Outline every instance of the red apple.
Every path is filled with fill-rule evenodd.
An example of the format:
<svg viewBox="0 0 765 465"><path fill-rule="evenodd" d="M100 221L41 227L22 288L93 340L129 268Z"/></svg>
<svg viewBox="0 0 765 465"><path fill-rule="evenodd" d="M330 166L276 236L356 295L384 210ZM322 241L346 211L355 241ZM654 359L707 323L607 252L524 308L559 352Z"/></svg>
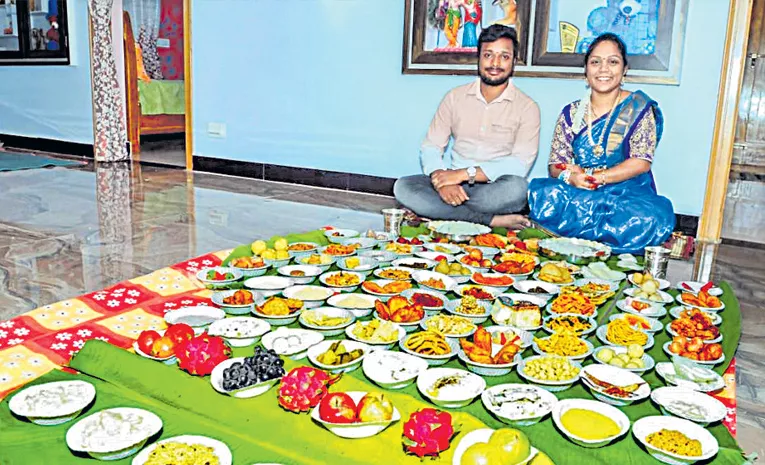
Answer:
<svg viewBox="0 0 765 465"><path fill-rule="evenodd" d="M389 399L384 394L377 392L372 392L366 394L359 402L356 414L359 421L364 422L387 421L391 419L393 415L393 406Z"/></svg>
<svg viewBox="0 0 765 465"><path fill-rule="evenodd" d="M165 336L169 337L175 344L179 344L193 338L195 334L193 328L187 324L179 323L170 326L166 331Z"/></svg>
<svg viewBox="0 0 765 465"><path fill-rule="evenodd" d="M141 332L137 340L137 344L140 351L147 355L151 355L153 345L155 341L161 338L160 334L156 331L152 330L146 330Z"/></svg>
<svg viewBox="0 0 765 465"><path fill-rule="evenodd" d="M348 394L340 392L327 394L321 401L319 405L319 415L322 420L331 423L353 423L356 419L356 405L354 401Z"/></svg>

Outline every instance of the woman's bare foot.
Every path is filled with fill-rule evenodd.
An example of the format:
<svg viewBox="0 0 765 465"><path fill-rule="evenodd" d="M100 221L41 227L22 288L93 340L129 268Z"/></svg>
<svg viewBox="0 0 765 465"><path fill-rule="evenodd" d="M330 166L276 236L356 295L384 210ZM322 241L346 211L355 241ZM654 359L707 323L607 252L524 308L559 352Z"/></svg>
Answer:
<svg viewBox="0 0 765 465"><path fill-rule="evenodd" d="M526 228L531 226L531 223L526 216L518 214L509 214L507 215L495 215L492 220L490 226L495 227L503 227L509 230L517 230Z"/></svg>

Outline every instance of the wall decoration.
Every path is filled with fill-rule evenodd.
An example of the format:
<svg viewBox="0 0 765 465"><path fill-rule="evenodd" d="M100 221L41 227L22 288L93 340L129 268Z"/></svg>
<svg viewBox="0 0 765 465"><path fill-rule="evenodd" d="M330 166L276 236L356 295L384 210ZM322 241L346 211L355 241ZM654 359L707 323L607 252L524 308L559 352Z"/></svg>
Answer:
<svg viewBox="0 0 765 465"><path fill-rule="evenodd" d="M581 78L584 52L595 37L605 32L616 33L626 42L631 66L627 81L666 84L679 84L685 24L688 12L688 0L405 0L403 72L415 74L475 74L476 58L472 38L480 33L482 29L493 23L508 24L517 29L521 43L520 57L516 67L516 75L563 78Z"/></svg>

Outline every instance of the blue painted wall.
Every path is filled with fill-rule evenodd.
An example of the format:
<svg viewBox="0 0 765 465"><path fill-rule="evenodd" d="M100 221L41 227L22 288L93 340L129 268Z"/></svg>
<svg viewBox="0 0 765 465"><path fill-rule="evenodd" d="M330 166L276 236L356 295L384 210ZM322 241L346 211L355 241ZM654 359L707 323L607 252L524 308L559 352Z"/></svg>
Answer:
<svg viewBox="0 0 765 465"><path fill-rule="evenodd" d="M448 89L471 80L467 77L445 76L405 76L401 74L403 2L392 0L193 0L193 69L194 151L196 155L396 177L419 171L417 150L438 103ZM691 2L687 26L681 86L640 86L660 103L666 118L665 136L658 153L654 171L660 192L671 198L678 213L698 215L702 210L728 10L728 1ZM540 155L531 176L544 176L553 125L562 106L584 94L584 84L576 80L517 78L514 82L540 104L542 119ZM227 124L226 138L209 137L207 129L210 122Z"/></svg>
<svg viewBox="0 0 765 465"><path fill-rule="evenodd" d="M52 139L80 143L93 144L92 102L88 34L88 16L86 0L69 0L68 7L70 41L72 64L67 66L0 66L0 133Z"/></svg>

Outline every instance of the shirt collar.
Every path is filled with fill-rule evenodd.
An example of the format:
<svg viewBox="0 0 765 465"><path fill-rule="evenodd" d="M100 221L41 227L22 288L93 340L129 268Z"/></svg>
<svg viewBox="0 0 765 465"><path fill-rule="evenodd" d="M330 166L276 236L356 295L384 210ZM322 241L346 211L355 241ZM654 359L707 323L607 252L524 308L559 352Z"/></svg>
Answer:
<svg viewBox="0 0 765 465"><path fill-rule="evenodd" d="M508 85L505 89L492 103L496 102L507 101L512 101L515 94L515 88L511 77L508 81ZM468 91L468 95L473 95L481 101L487 103L483 95L480 91L481 80L479 76L471 86Z"/></svg>

